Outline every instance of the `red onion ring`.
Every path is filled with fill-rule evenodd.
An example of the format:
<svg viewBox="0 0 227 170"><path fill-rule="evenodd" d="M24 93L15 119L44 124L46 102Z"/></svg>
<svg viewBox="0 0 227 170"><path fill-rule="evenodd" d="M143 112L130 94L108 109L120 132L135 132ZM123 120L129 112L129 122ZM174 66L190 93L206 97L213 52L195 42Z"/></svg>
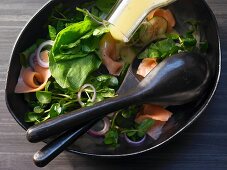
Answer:
<svg viewBox="0 0 227 170"><path fill-rule="evenodd" d="M94 93L92 97L91 102L94 102L96 98L96 90L94 86L90 84L84 84L80 89L77 95L77 98L79 103L82 107L86 104L82 102L81 99L81 95L84 89L86 89L88 87L92 88L92 89Z"/></svg>
<svg viewBox="0 0 227 170"><path fill-rule="evenodd" d="M49 40L47 41L46 41L41 44L40 45L37 50L36 52L36 56L38 64L42 67L47 68L49 67L49 62L46 62L42 60L40 55L43 48L47 46L53 46L54 42L55 41Z"/></svg>
<svg viewBox="0 0 227 170"><path fill-rule="evenodd" d="M125 133L124 136L124 137L127 142L128 143L134 146L139 146L145 141L146 137L146 135L139 141L133 141L130 139L128 137Z"/></svg>
<svg viewBox="0 0 227 170"><path fill-rule="evenodd" d="M29 63L30 67L34 69L35 62L36 58L36 54L34 53L32 53L29 58Z"/></svg>
<svg viewBox="0 0 227 170"><path fill-rule="evenodd" d="M104 124L103 129L99 131L97 131L90 129L87 133L92 136L96 137L100 137L105 135L108 131L110 127L110 120L106 117L102 119L102 120Z"/></svg>

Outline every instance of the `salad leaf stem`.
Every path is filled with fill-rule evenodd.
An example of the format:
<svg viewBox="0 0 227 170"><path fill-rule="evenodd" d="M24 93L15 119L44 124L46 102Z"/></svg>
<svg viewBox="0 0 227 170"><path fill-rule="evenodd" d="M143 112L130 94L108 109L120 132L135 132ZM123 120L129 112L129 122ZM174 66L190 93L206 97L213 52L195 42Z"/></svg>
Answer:
<svg viewBox="0 0 227 170"><path fill-rule="evenodd" d="M104 24L108 22L106 21L105 21L96 16L92 14L86 9L82 9L77 7L76 10L81 12L90 17L92 20L101 25L105 25L104 26L107 24Z"/></svg>
<svg viewBox="0 0 227 170"><path fill-rule="evenodd" d="M117 117L120 112L121 111L119 111L115 113L111 122L111 128L114 128L115 124L115 121Z"/></svg>
<svg viewBox="0 0 227 170"><path fill-rule="evenodd" d="M54 16L52 16L52 19L59 20L59 21L63 21L73 23L73 21L66 18L67 19L63 18L59 18Z"/></svg>

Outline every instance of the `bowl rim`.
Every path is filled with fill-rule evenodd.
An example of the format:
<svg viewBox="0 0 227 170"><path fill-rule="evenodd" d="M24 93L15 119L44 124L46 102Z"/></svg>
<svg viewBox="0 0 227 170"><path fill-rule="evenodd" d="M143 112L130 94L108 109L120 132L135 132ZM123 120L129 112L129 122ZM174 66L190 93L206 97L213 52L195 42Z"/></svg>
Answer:
<svg viewBox="0 0 227 170"><path fill-rule="evenodd" d="M165 144L171 140L173 138L179 134L184 130L190 126L194 121L198 119L200 115L204 112L207 107L212 99L217 89L220 80L221 70L222 53L221 48L220 34L217 20L213 12L210 7L205 0L201 0L201 2L208 10L215 25L216 30L216 34L218 41L218 58L219 56L218 64L217 68L218 68L216 75L215 74L216 79L214 85L211 92L201 108L199 109L197 114L192 117L187 124L186 124L180 129L178 131L162 142L152 147L143 150L125 154L117 154L113 155L109 154L101 154L89 153L75 150L67 148L65 150L72 153L87 156L112 158L123 157L133 156L147 152L157 148ZM54 0L49 0L37 10L33 16L29 19L23 27L23 28L19 33L16 39L11 52L10 57L9 63L9 67L7 71L7 76L11 68L11 62L15 47L16 47L21 36L24 32L26 28L33 19L34 18L38 15L48 6L52 3L54 3ZM5 97L6 105L10 113L19 125L25 130L27 130L27 129L19 120L13 112L9 105L7 98L7 92L6 94L8 82L8 75L6 79L5 90Z"/></svg>

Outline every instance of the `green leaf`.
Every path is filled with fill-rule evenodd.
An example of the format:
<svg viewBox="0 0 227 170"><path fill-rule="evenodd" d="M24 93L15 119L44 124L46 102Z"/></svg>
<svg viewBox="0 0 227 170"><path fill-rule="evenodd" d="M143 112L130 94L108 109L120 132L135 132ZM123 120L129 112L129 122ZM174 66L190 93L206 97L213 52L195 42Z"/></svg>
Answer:
<svg viewBox="0 0 227 170"><path fill-rule="evenodd" d="M33 112L29 112L25 114L25 119L24 117L25 122L40 122L41 116L42 115Z"/></svg>
<svg viewBox="0 0 227 170"><path fill-rule="evenodd" d="M130 106L128 109L124 109L122 112L122 116L127 119L133 116L135 116L135 113L136 115L138 111L138 107L136 106Z"/></svg>
<svg viewBox="0 0 227 170"><path fill-rule="evenodd" d="M198 30L198 26L199 26L201 22L197 20L193 19L190 19L185 22L185 23L189 24L191 27L189 31L193 32Z"/></svg>
<svg viewBox="0 0 227 170"><path fill-rule="evenodd" d="M58 33L65 28L65 22L64 22L60 20L57 21L56 32Z"/></svg>
<svg viewBox="0 0 227 170"><path fill-rule="evenodd" d="M29 93L24 93L24 98L27 103L29 103L33 102L33 99L31 94Z"/></svg>
<svg viewBox="0 0 227 170"><path fill-rule="evenodd" d="M61 60L69 60L74 58L83 57L87 55L88 53L83 51L82 46L82 41L84 41L88 39L92 36L93 32L93 30L91 30L91 31L82 36L81 38L76 41L72 43L70 43L66 45L61 45L60 50L61 55L59 55L60 59L57 58L56 60L60 61ZM89 44L91 43L90 41ZM65 54L67 55L62 55Z"/></svg>
<svg viewBox="0 0 227 170"><path fill-rule="evenodd" d="M175 47L175 42L174 41L170 39L165 39L167 40L163 40L156 43L156 47L157 45L158 50L161 54L168 53L170 51L171 51L172 48Z"/></svg>
<svg viewBox="0 0 227 170"><path fill-rule="evenodd" d="M101 14L100 10L96 7L94 5L91 9L91 14L97 16L98 18Z"/></svg>
<svg viewBox="0 0 227 170"><path fill-rule="evenodd" d="M105 134L104 143L108 145L111 145L115 147L118 143L119 134L118 134L117 130L113 129L110 130Z"/></svg>
<svg viewBox="0 0 227 170"><path fill-rule="evenodd" d="M20 53L20 64L25 67L29 67L29 57L30 57L33 52L34 54L36 47L37 49L37 45L35 44L33 45L24 51L25 52Z"/></svg>
<svg viewBox="0 0 227 170"><path fill-rule="evenodd" d="M19 54L20 56L20 64L25 67L29 67L29 59L32 54L35 53L36 47L37 49L39 45L43 42L45 41L42 39L37 39L37 41L31 46L21 53Z"/></svg>
<svg viewBox="0 0 227 170"><path fill-rule="evenodd" d="M122 128L129 129L134 128L135 125L134 120L135 117L133 116L126 116L124 110L128 110L126 109L124 109L118 113L115 119L115 120L114 124L117 126L118 126ZM122 115L123 113L124 115L124 116ZM119 114L120 113L122 114ZM126 117L128 118L125 118Z"/></svg>
<svg viewBox="0 0 227 170"><path fill-rule="evenodd" d="M192 38L188 38L182 39L183 45L187 47L191 47L195 46L197 42L195 38L194 37Z"/></svg>
<svg viewBox="0 0 227 170"><path fill-rule="evenodd" d="M39 102L43 104L47 104L51 102L52 97L52 93L47 91L37 91L36 93L36 97Z"/></svg>
<svg viewBox="0 0 227 170"><path fill-rule="evenodd" d="M79 45L80 41L79 42L80 38L84 36L93 29L97 25L90 20L85 20L71 25L59 32L56 38L54 45L52 49L53 58L56 62L61 60L68 59L72 59L72 56L68 55L65 55L61 53L62 48L70 48L71 45L72 47L72 48Z"/></svg>
<svg viewBox="0 0 227 170"><path fill-rule="evenodd" d="M100 38L98 37L92 36L86 39L82 39L81 42L81 51L83 51L83 52L88 54L89 53L93 52L99 48L99 44Z"/></svg>
<svg viewBox="0 0 227 170"><path fill-rule="evenodd" d="M180 35L176 33L172 33L170 34L169 35L168 33L167 38L169 38L173 40L178 40L180 37Z"/></svg>
<svg viewBox="0 0 227 170"><path fill-rule="evenodd" d="M54 62L53 59L52 55L50 55L50 68L52 76L53 76L58 84L63 88L69 88L72 90L78 90L84 83L87 78L88 75L99 68L101 64L101 60L96 56L91 54L87 56L86 57L73 59L68 61Z"/></svg>
<svg viewBox="0 0 227 170"><path fill-rule="evenodd" d="M115 97L116 96L115 91L116 90L106 87L104 87L104 88L98 91L98 93L100 93L102 97L107 98Z"/></svg>
<svg viewBox="0 0 227 170"><path fill-rule="evenodd" d="M98 17L100 16L93 15L90 11L89 11L86 9L82 9L77 7L76 10L84 14L85 16L84 20L89 19L90 19L96 23L101 22L104 20Z"/></svg>
<svg viewBox="0 0 227 170"><path fill-rule="evenodd" d="M104 2L103 0L96 0L96 4L99 9L105 13L109 13L110 11L117 1L118 0L109 0Z"/></svg>
<svg viewBox="0 0 227 170"><path fill-rule="evenodd" d="M142 122L141 122L137 128L138 130L138 135L139 137L143 137L153 124L154 124L154 120L150 119L146 119Z"/></svg>
<svg viewBox="0 0 227 170"><path fill-rule="evenodd" d="M174 54L177 53L179 48L176 43L172 39L168 38L163 40L162 40L152 44L143 52L140 54L138 58L140 59L149 58L164 58Z"/></svg>
<svg viewBox="0 0 227 170"><path fill-rule="evenodd" d="M133 131L128 130L130 131L126 133L128 137L132 137L132 136L136 135L137 132L135 130Z"/></svg>
<svg viewBox="0 0 227 170"><path fill-rule="evenodd" d="M49 91L48 90L51 84L51 81L48 81L45 86L45 91Z"/></svg>
<svg viewBox="0 0 227 170"><path fill-rule="evenodd" d="M57 35L57 31L56 30L53 26L49 25L48 24L49 34L50 39L54 41Z"/></svg>
<svg viewBox="0 0 227 170"><path fill-rule="evenodd" d="M36 106L36 108L35 106L33 110L34 112L39 114L44 112L44 109L40 106Z"/></svg>
<svg viewBox="0 0 227 170"><path fill-rule="evenodd" d="M61 114L63 110L62 109L61 105L59 103L55 103L54 105L53 103L50 109L50 113L49 111L50 118L52 118L56 117Z"/></svg>
<svg viewBox="0 0 227 170"><path fill-rule="evenodd" d="M93 36L100 36L104 34L109 32L110 31L109 27L101 26L97 28L96 28L93 33Z"/></svg>
<svg viewBox="0 0 227 170"><path fill-rule="evenodd" d="M119 83L118 79L115 77L113 76L112 75L108 81L108 86L113 87L118 87Z"/></svg>
<svg viewBox="0 0 227 170"><path fill-rule="evenodd" d="M102 82L102 86L113 87L117 87L119 84L118 79L115 77L111 75L103 75L105 74L98 76L96 79L100 82Z"/></svg>
<svg viewBox="0 0 227 170"><path fill-rule="evenodd" d="M99 41L102 34L106 32L106 30L102 28L97 29L95 35L93 35L95 29L97 28L98 24L93 22L87 17L85 17L84 21L77 23L71 25L64 29L58 34L51 52L49 57L50 59L50 68L52 76L55 78L57 83L63 88L69 88L72 90L76 90L80 88L83 84L89 74L94 71L98 69L101 63L100 59L96 55L96 51L99 47Z"/></svg>
<svg viewBox="0 0 227 170"><path fill-rule="evenodd" d="M86 8L86 9L90 7L95 5L95 1L87 1L89 2L85 2L80 5L81 8Z"/></svg>
<svg viewBox="0 0 227 170"><path fill-rule="evenodd" d="M101 94L97 94L95 102L100 102L104 100L106 99L101 95Z"/></svg>

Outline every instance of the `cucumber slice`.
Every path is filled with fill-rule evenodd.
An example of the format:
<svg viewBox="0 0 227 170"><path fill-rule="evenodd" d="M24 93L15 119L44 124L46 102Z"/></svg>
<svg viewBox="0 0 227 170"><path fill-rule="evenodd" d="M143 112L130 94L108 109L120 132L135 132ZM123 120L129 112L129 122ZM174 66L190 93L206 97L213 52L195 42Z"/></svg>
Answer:
<svg viewBox="0 0 227 170"><path fill-rule="evenodd" d="M134 52L132 48L126 46L124 47L120 50L120 56L123 61L128 64L131 64L135 58L136 57L136 53Z"/></svg>
<svg viewBox="0 0 227 170"><path fill-rule="evenodd" d="M168 22L162 17L155 16L149 21L143 23L140 29L140 35L139 33L140 40L144 43L148 43L159 38L161 36L166 33L168 26Z"/></svg>

